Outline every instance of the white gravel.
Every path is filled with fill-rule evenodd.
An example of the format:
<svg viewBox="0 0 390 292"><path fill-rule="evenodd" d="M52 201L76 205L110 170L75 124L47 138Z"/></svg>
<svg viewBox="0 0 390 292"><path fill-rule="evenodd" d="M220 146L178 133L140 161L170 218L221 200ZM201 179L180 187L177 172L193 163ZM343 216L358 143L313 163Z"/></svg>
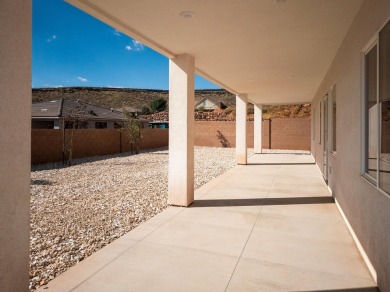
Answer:
<svg viewBox="0 0 390 292"><path fill-rule="evenodd" d="M124 154L80 159L74 160L75 164L70 167L63 167L61 163L40 165L33 167L31 175L31 203L30 290L34 290L45 284L77 263L150 218L159 213L167 207L168 150L164 149L157 149L136 155ZM235 148L221 148L195 147L195 189L223 173L235 165Z"/></svg>

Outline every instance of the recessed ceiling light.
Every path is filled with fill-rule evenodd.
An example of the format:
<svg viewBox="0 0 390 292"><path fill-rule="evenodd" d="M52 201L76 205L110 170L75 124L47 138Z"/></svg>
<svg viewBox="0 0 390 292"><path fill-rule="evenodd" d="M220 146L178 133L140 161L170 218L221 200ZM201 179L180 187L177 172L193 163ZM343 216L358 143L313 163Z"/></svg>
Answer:
<svg viewBox="0 0 390 292"><path fill-rule="evenodd" d="M193 12L189 11L184 11L180 13L180 16L183 18L188 20L193 18L195 14Z"/></svg>
<svg viewBox="0 0 390 292"><path fill-rule="evenodd" d="M276 0L274 1L278 4L285 4L286 0Z"/></svg>

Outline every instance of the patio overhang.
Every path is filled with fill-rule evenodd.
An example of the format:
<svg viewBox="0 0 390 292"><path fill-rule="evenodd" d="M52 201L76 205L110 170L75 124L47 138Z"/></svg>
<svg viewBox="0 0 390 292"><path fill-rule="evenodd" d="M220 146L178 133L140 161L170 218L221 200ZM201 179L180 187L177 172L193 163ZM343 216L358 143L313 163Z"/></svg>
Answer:
<svg viewBox="0 0 390 292"><path fill-rule="evenodd" d="M114 2L102 0L66 0L71 4L166 56L170 58L183 54L191 55L195 60L195 72L201 76L237 95L246 93L250 102L268 104L294 104L311 102L334 57L362 4L362 0L330 0L244 1L219 0L211 1L191 1L175 0L167 2L150 0L138 1L119 0Z"/></svg>

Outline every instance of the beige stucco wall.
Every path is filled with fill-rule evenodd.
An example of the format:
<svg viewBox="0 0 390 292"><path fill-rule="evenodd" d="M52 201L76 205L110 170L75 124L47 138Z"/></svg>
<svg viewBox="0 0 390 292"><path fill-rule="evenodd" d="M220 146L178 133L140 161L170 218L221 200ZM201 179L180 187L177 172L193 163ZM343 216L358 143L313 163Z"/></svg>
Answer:
<svg viewBox="0 0 390 292"><path fill-rule="evenodd" d="M30 170L31 96L31 1L15 0L11 1L0 1L0 99L1 103L0 110L0 224L0 291L28 291L29 249L29 234L30 226L29 222Z"/></svg>
<svg viewBox="0 0 390 292"><path fill-rule="evenodd" d="M312 103L315 114L315 138L312 142L312 152L321 170L322 168L323 141L320 145L320 101L333 84L336 84L337 104L337 157L329 155L329 165L331 169L329 176L329 185L375 269L377 274L378 284L381 291L390 291L390 198L381 193L372 185L366 181L360 176L361 168L361 71L361 52L390 16L390 0L366 0L338 52Z"/></svg>

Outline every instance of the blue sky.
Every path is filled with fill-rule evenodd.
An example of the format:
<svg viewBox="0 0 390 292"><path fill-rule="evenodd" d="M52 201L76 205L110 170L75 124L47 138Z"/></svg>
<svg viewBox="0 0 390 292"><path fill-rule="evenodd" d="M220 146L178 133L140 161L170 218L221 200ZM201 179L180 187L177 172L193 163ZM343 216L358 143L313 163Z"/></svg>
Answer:
<svg viewBox="0 0 390 292"><path fill-rule="evenodd" d="M34 88L47 87L87 86L108 87L142 88L155 89L168 89L168 59L160 54L141 44L61 0L33 0L33 49L32 84ZM220 88L197 75L195 85L197 89Z"/></svg>

